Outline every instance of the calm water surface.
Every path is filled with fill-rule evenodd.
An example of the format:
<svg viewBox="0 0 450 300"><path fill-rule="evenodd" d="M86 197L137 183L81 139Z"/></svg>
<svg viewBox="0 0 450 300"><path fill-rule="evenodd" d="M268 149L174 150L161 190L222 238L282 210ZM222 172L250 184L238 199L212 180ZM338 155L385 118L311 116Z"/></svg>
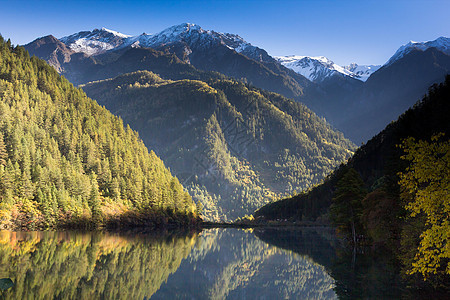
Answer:
<svg viewBox="0 0 450 300"><path fill-rule="evenodd" d="M388 298L397 296L396 279L388 260L364 259L364 255L354 255L339 250L337 240L329 229L268 230L210 229L197 233L113 233L93 232L86 233L74 232L0 232L0 299L220 299L311 299L362 298L379 297Z"/></svg>

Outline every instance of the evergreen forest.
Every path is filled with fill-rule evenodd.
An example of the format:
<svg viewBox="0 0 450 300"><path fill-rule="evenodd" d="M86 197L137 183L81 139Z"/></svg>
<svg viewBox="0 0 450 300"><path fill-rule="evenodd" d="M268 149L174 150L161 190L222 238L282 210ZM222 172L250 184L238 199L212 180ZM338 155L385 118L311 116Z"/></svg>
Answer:
<svg viewBox="0 0 450 300"><path fill-rule="evenodd" d="M178 80L166 80L149 71L138 71L80 86L87 94L136 129L147 146L155 151L179 178L197 203L201 203L204 218L210 220L232 220L250 213L268 202L305 189L317 183L337 166L352 155L355 145L301 103L295 102L275 93L265 91L232 79L214 78L204 81L188 79Z"/></svg>
<svg viewBox="0 0 450 300"><path fill-rule="evenodd" d="M87 97L81 89L76 88L43 60L30 56L24 49L0 38L0 222L2 227L31 229L70 226L120 226L135 225L156 226L169 224L190 224L198 220L198 211L190 196L154 152L147 149L137 133L120 119Z"/></svg>
<svg viewBox="0 0 450 300"><path fill-rule="evenodd" d="M431 86L426 96L389 125L381 132L356 151L352 158L327 177L324 182L299 195L266 205L255 212L255 218L263 220L288 219L293 221L316 220L330 220L340 233L355 247L370 245L376 249L385 249L393 253L402 266L402 272L416 289L432 287L436 290L449 290L448 277L450 273L449 228L450 158L450 124L447 119L450 112L450 75L445 82Z"/></svg>

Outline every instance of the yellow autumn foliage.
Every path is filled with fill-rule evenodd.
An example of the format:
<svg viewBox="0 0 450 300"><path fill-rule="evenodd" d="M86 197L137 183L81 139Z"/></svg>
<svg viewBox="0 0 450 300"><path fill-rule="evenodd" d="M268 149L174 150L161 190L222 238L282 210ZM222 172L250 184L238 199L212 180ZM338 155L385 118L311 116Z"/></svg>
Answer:
<svg viewBox="0 0 450 300"><path fill-rule="evenodd" d="M432 136L431 142L423 141L417 141L413 138L406 139L401 146L406 154L401 158L407 160L411 163L404 173L400 174L400 185L403 192L410 196L412 200L405 206L410 213L410 217L414 217L423 214L426 220L426 229L420 234L420 243L411 269L408 274L421 273L426 278L432 274L436 274L445 267L445 274L450 274L450 159L450 143L448 139L444 140L444 133Z"/></svg>

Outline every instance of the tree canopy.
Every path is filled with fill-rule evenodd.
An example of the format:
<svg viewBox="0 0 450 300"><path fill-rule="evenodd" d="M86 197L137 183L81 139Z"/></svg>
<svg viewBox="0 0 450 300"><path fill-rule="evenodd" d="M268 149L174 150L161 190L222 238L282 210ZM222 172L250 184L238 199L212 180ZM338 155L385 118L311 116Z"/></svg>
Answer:
<svg viewBox="0 0 450 300"><path fill-rule="evenodd" d="M417 141L413 138L406 139L401 146L405 153L402 158L410 163L406 170L400 174L400 183L403 193L403 198L409 200L405 206L412 218L420 215L425 215L425 229L420 236L420 241L410 273L420 272L425 278L431 274L442 272L450 274L450 155L450 140L446 139L444 134L433 135L430 142L422 140Z"/></svg>
<svg viewBox="0 0 450 300"><path fill-rule="evenodd" d="M75 87L45 62L35 57L30 57L22 47L14 47L0 37L0 222L2 226L32 228L54 226L75 222L80 224L105 222L132 213L141 213L151 219L158 219L160 224L179 217L184 220L196 217L195 205L178 181L153 151L149 152L135 131L128 126L124 126L123 121L87 97L83 91Z"/></svg>

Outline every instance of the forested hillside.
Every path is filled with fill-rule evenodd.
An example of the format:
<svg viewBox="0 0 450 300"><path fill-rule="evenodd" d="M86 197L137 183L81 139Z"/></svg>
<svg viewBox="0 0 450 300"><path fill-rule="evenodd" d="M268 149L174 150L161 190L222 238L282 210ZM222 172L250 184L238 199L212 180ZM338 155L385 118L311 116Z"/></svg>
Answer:
<svg viewBox="0 0 450 300"><path fill-rule="evenodd" d="M366 144L359 148L349 162L328 176L324 183L303 194L267 205L256 212L254 216L269 219L313 220L326 215L329 209L331 220L352 244L369 243L386 247L395 253L404 266L404 272L413 275L412 279L425 278L434 285L448 289L449 259L450 254L448 250L449 214L448 203L450 171L450 124L447 119L450 114L450 76L447 76L446 81L439 85L433 85L424 99L407 111ZM420 280L415 283L419 288L424 282Z"/></svg>
<svg viewBox="0 0 450 300"><path fill-rule="evenodd" d="M203 214L210 219L218 219L224 216L230 219L241 217L277 197L305 189L318 182L336 166L351 155L354 145L302 104L291 101L278 94L263 91L230 79L211 79L206 81L188 80L165 80L147 70L119 76L115 78L91 83L82 86L88 95L122 118L134 129L138 130L146 145L156 151L186 186L194 198L203 204Z"/></svg>
<svg viewBox="0 0 450 300"><path fill-rule="evenodd" d="M0 219L2 227L39 228L72 224L96 225L113 223L117 226L130 221L151 226L171 222L189 222L197 217L196 207L187 192L153 152L149 153L136 132L124 126L122 121L87 97L81 89L77 89L45 62L35 57L30 58L27 52L21 47L12 47L10 42L0 38Z"/></svg>
<svg viewBox="0 0 450 300"><path fill-rule="evenodd" d="M449 132L449 124L446 119L449 112L448 93L449 77L445 83L431 87L427 96L413 107L400 116L398 120L388 125L384 130L358 149L348 163L343 165L327 177L324 184L319 185L306 193L301 194L293 198L274 203L272 207L280 210L280 214L288 213L290 217L300 218L303 212L307 218L314 219L321 215L329 207L336 182L340 179L349 167L354 168L362 178L367 188L371 189L376 188L392 176L391 181L396 185L399 179L397 173L404 170L406 163L399 158L405 153L397 145L401 144L403 140L409 137L424 140L429 140L431 136L440 132ZM278 212L263 208L258 213L267 217L273 213L275 219ZM292 209L293 207L282 209L282 203L290 203L301 206L305 205L303 209Z"/></svg>

